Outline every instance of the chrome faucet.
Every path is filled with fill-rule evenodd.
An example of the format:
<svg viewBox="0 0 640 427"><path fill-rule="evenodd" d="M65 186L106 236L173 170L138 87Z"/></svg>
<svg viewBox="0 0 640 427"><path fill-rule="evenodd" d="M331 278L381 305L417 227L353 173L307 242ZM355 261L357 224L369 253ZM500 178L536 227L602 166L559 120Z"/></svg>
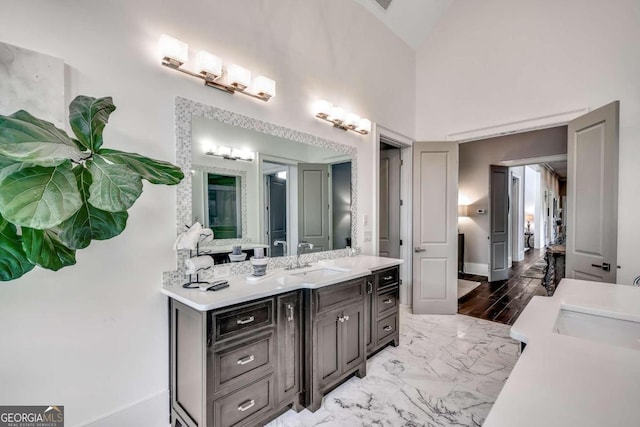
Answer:
<svg viewBox="0 0 640 427"><path fill-rule="evenodd" d="M305 253L304 248L313 249L313 244L305 242L302 242L298 244L298 248L296 260L296 267L294 268L301 268L309 266L309 263L306 263L303 265L300 264L300 258L301 252Z"/></svg>
<svg viewBox="0 0 640 427"><path fill-rule="evenodd" d="M284 240L274 240L273 245L275 246L282 245L283 249L283 255L286 256L287 256L287 242Z"/></svg>

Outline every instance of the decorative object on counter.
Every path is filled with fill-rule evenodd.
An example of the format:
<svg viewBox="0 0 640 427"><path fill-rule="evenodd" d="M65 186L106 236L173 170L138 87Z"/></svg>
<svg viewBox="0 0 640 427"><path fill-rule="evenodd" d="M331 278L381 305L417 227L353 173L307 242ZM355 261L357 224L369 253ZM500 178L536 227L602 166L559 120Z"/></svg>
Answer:
<svg viewBox="0 0 640 427"><path fill-rule="evenodd" d="M258 76L251 82L251 71L234 63L223 68L222 59L206 51L199 51L196 60L196 72L188 70L183 67L188 58L188 44L167 35L163 34L159 41L162 60L162 65L197 78L204 80L204 85L232 94L238 92L266 102L276 95L276 81L263 76Z"/></svg>
<svg viewBox="0 0 640 427"><path fill-rule="evenodd" d="M179 235L174 245L174 250L197 250L199 245L201 243L211 242L214 237L213 231L211 229L205 228L198 222L196 222L184 232Z"/></svg>
<svg viewBox="0 0 640 427"><path fill-rule="evenodd" d="M352 113L348 113L341 107L335 106L324 100L319 100L314 105L314 112L316 117L330 123L335 127L346 131L350 130L360 134L365 135L371 132L371 121L365 118L361 118L356 114Z"/></svg>
<svg viewBox="0 0 640 427"><path fill-rule="evenodd" d="M263 276L266 274L269 258L264 256L264 248L254 248L254 256L250 260L253 267L253 276L258 277Z"/></svg>
<svg viewBox="0 0 640 427"><path fill-rule="evenodd" d="M76 250L85 248L94 240L107 240L120 234L125 228L129 209L143 192L142 179L154 184L176 185L185 177L179 168L167 162L152 159L139 154L103 148L103 131L112 112L116 109L111 97L98 98L78 96L69 105L69 122L75 138L70 137L65 131L22 110L0 118L0 281L8 281L18 278L33 269L35 265L55 271L76 263Z"/></svg>
<svg viewBox="0 0 640 427"><path fill-rule="evenodd" d="M235 245L237 246L232 246L232 253L228 255L231 262L241 262L246 260L247 254L242 252L242 249L240 245Z"/></svg>
<svg viewBox="0 0 640 427"><path fill-rule="evenodd" d="M212 268L214 264L213 258L205 253L201 253L199 248L201 243L210 242L215 238L212 229L205 228L198 222L196 222L184 232L178 236L174 245L174 250L189 250L189 257L184 261L185 265L185 274L189 275L189 281L182 286L185 288L197 288L210 283L199 280L199 274Z"/></svg>

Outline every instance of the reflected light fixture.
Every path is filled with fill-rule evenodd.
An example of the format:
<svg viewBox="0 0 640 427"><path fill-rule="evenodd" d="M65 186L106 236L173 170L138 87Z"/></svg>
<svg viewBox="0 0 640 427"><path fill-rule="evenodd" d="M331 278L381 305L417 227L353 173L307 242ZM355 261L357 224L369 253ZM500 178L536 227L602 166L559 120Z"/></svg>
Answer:
<svg viewBox="0 0 640 427"><path fill-rule="evenodd" d="M204 154L208 156L213 156L223 158L229 160L234 160L253 161L255 158L255 153L250 151L246 149L240 149L232 148L225 146L214 146L210 143L206 142L207 143L203 143Z"/></svg>
<svg viewBox="0 0 640 427"><path fill-rule="evenodd" d="M251 72L247 69L236 64L232 64L224 69L222 58L205 51L199 51L196 57L196 71L192 71L183 66L188 61L188 44L163 33L159 40L161 59L161 65L203 80L206 86L218 89L232 94L237 92L265 101L275 96L276 82L264 76L257 76L252 83Z"/></svg>
<svg viewBox="0 0 640 427"><path fill-rule="evenodd" d="M355 113L347 112L342 107L334 106L326 100L319 100L314 104L313 109L315 116L318 118L333 124L334 127L344 130L351 130L360 134L365 135L371 132L371 121L356 114Z"/></svg>

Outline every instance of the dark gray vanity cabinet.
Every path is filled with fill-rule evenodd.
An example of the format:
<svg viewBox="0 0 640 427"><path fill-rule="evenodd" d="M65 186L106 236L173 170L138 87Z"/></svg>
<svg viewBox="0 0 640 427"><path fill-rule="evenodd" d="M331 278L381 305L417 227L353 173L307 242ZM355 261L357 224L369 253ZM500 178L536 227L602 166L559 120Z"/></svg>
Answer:
<svg viewBox="0 0 640 427"><path fill-rule="evenodd" d="M312 411L319 409L324 395L353 374L363 378L366 374L365 302L365 278L361 278L310 291L310 309L307 315L310 336L307 341L311 343L307 348L306 362L310 365L307 370L307 407Z"/></svg>
<svg viewBox="0 0 640 427"><path fill-rule="evenodd" d="M258 425L269 420L290 407L301 410L301 345L301 291L289 293L207 312L200 312L176 301L171 301L171 381L172 425L177 426L200 427L221 427Z"/></svg>
<svg viewBox="0 0 640 427"><path fill-rule="evenodd" d="M395 266L387 269L377 271L367 279L367 358L371 355L391 343L395 346L399 345L399 267Z"/></svg>
<svg viewBox="0 0 640 427"><path fill-rule="evenodd" d="M301 354L302 356L302 317L303 310L300 290L277 297L278 327L278 349L277 353L278 361L278 387L277 394L279 403L283 403L293 398L296 398L302 389L301 385L302 371ZM297 405L302 402L296 401Z"/></svg>

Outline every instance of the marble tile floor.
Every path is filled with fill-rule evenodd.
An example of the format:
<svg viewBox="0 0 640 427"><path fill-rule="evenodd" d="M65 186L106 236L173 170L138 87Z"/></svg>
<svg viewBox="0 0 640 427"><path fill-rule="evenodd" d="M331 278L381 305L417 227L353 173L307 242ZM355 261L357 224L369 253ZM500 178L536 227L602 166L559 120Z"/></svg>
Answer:
<svg viewBox="0 0 640 427"><path fill-rule="evenodd" d="M366 377L362 379L353 377L325 396L321 409L314 413L304 410L299 413L291 410L271 422L268 427L337 426L481 426L518 358L519 344L509 337L509 326L462 315L449 316L413 315L406 305L400 307L400 347L389 346L368 360Z"/></svg>

